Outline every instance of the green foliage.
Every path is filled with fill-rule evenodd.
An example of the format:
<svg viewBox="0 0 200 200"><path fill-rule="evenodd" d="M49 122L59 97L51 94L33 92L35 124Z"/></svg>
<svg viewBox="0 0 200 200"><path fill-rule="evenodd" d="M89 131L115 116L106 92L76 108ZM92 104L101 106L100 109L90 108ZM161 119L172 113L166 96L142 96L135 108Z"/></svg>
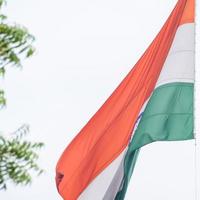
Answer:
<svg viewBox="0 0 200 200"><path fill-rule="evenodd" d="M1 10L2 6L7 2L4 0L0 0L0 77L4 76L6 69L4 69L8 66L15 66L20 67L22 66L21 61L23 58L27 58L32 56L34 54L35 50L32 44L34 42L35 38L30 34L26 28L20 25L16 24L12 25L7 22L7 16L1 13ZM5 103L5 99L2 95L4 94L1 91L0 96L0 107L1 107L6 104Z"/></svg>
<svg viewBox="0 0 200 200"><path fill-rule="evenodd" d="M6 0L0 0L0 7L1 9L2 5L6 3Z"/></svg>
<svg viewBox="0 0 200 200"><path fill-rule="evenodd" d="M0 134L0 189L7 189L8 182L12 182L17 185L26 185L32 182L32 171L39 175L42 171L37 164L38 155L38 151L43 147L43 143L36 143L28 141L24 139L25 135L28 133L29 129L27 125L21 127L13 134L11 138L6 138ZM1 13L1 7L7 2L4 0L0 0L0 75L2 78L5 74L7 66L15 66L20 67L22 66L21 61L23 58L27 58L33 55L34 51L34 47L32 45L34 38L28 31L27 29L19 25L15 24L9 24L7 21L7 17ZM4 95L4 91L0 89L0 109L6 104L6 100Z"/></svg>
<svg viewBox="0 0 200 200"><path fill-rule="evenodd" d="M4 106L6 103L6 101L4 97L4 91L0 90L0 107Z"/></svg>
<svg viewBox="0 0 200 200"><path fill-rule="evenodd" d="M30 34L26 28L16 24L12 25L10 25L7 21L7 16L3 15L0 11L0 76L4 76L6 69L5 71L6 66L10 65L19 66L17 67L22 66L21 61L23 57L27 58L33 55L35 50L32 44L34 40L34 37ZM2 107L6 103L5 99L3 95L3 91L0 91L0 107ZM6 2L5 0L0 0L0 10L2 7Z"/></svg>
<svg viewBox="0 0 200 200"><path fill-rule="evenodd" d="M10 139L9 139L4 138L6 137L0 136L0 189L6 189L7 187L7 181L10 180L16 184L26 185L30 183L32 179L31 176L30 172L33 171L37 173L38 175L42 173L43 172L39 167L36 162L38 158L36 151L40 149L43 147L43 143L35 143L24 140L24 136L26 135L30 128L26 125L24 125L16 131Z"/></svg>
<svg viewBox="0 0 200 200"><path fill-rule="evenodd" d="M18 25L8 25L5 20L6 20L6 16L1 15L0 20L0 64L1 68L5 68L8 64L9 65L21 66L21 60L22 56L26 57L30 57L34 52L34 47L33 49L32 42L34 41L34 37L30 34L28 33L27 29Z"/></svg>

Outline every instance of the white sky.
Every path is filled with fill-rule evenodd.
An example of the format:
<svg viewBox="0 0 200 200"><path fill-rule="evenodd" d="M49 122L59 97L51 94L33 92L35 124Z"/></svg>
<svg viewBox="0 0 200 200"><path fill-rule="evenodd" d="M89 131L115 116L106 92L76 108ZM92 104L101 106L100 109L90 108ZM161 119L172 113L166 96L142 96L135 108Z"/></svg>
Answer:
<svg viewBox="0 0 200 200"><path fill-rule="evenodd" d="M0 200L60 200L54 183L55 165L60 155L66 146L108 97L139 58L160 29L175 4L176 0L149 0L126 0L122 1L118 0L59 0L55 1L49 0L38 1L34 0L18 0L9 2L6 9L11 21L16 21L25 25L36 38L37 55L25 62L23 70L13 68L7 70L6 76L2 83L6 91L7 103L7 108L0 112L1 131L9 133L17 129L22 123L29 123L31 128L30 136L31 140L45 142L46 146L41 152L40 163L47 173L35 179L31 187L17 187L10 185L8 192L0 192ZM194 200L194 141L184 142L155 143L142 148L126 197L127 200L144 200L148 199L159 200Z"/></svg>

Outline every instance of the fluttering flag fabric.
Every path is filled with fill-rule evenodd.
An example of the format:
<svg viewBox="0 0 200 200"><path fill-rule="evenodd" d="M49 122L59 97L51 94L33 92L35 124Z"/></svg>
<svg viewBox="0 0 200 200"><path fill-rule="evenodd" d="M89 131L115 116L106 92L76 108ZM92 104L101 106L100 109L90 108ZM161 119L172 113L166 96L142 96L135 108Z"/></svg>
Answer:
<svg viewBox="0 0 200 200"><path fill-rule="evenodd" d="M57 164L56 171L56 182L58 190L64 200L123 200L125 197L126 190L135 165L140 148L150 143L157 141L173 141L193 139L193 95L194 73L194 41L195 35L194 31L195 27L194 22L194 0L179 0L163 27L143 55L117 88L102 106L83 128L64 151Z"/></svg>

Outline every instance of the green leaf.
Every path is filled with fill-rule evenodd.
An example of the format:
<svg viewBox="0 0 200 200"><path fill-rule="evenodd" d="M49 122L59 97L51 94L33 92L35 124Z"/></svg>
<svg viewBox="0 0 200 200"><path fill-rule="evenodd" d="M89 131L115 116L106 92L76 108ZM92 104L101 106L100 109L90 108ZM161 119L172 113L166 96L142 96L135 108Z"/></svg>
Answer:
<svg viewBox="0 0 200 200"><path fill-rule="evenodd" d="M0 20L2 20L2 21L7 19L7 16L0 14Z"/></svg>
<svg viewBox="0 0 200 200"><path fill-rule="evenodd" d="M4 77L5 73L5 69L6 68L2 67L0 69L0 76Z"/></svg>
<svg viewBox="0 0 200 200"><path fill-rule="evenodd" d="M29 49L27 52L26 56L27 58L33 55L35 51L35 50L31 45Z"/></svg>

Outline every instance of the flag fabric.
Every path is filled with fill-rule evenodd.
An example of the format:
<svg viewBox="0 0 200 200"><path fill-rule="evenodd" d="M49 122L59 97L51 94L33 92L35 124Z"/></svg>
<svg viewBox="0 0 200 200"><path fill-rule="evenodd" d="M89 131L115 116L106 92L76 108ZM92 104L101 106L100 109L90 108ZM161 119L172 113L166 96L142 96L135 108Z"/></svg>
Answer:
<svg viewBox="0 0 200 200"><path fill-rule="evenodd" d="M195 36L194 13L194 0L179 0L163 27L143 55L125 78L108 99L89 121L72 141L62 154L57 164L56 171L56 182L58 190L64 200L123 200L125 197L126 190L135 165L140 148L150 143L157 141L173 141L193 139L193 95L194 73L194 40Z"/></svg>

